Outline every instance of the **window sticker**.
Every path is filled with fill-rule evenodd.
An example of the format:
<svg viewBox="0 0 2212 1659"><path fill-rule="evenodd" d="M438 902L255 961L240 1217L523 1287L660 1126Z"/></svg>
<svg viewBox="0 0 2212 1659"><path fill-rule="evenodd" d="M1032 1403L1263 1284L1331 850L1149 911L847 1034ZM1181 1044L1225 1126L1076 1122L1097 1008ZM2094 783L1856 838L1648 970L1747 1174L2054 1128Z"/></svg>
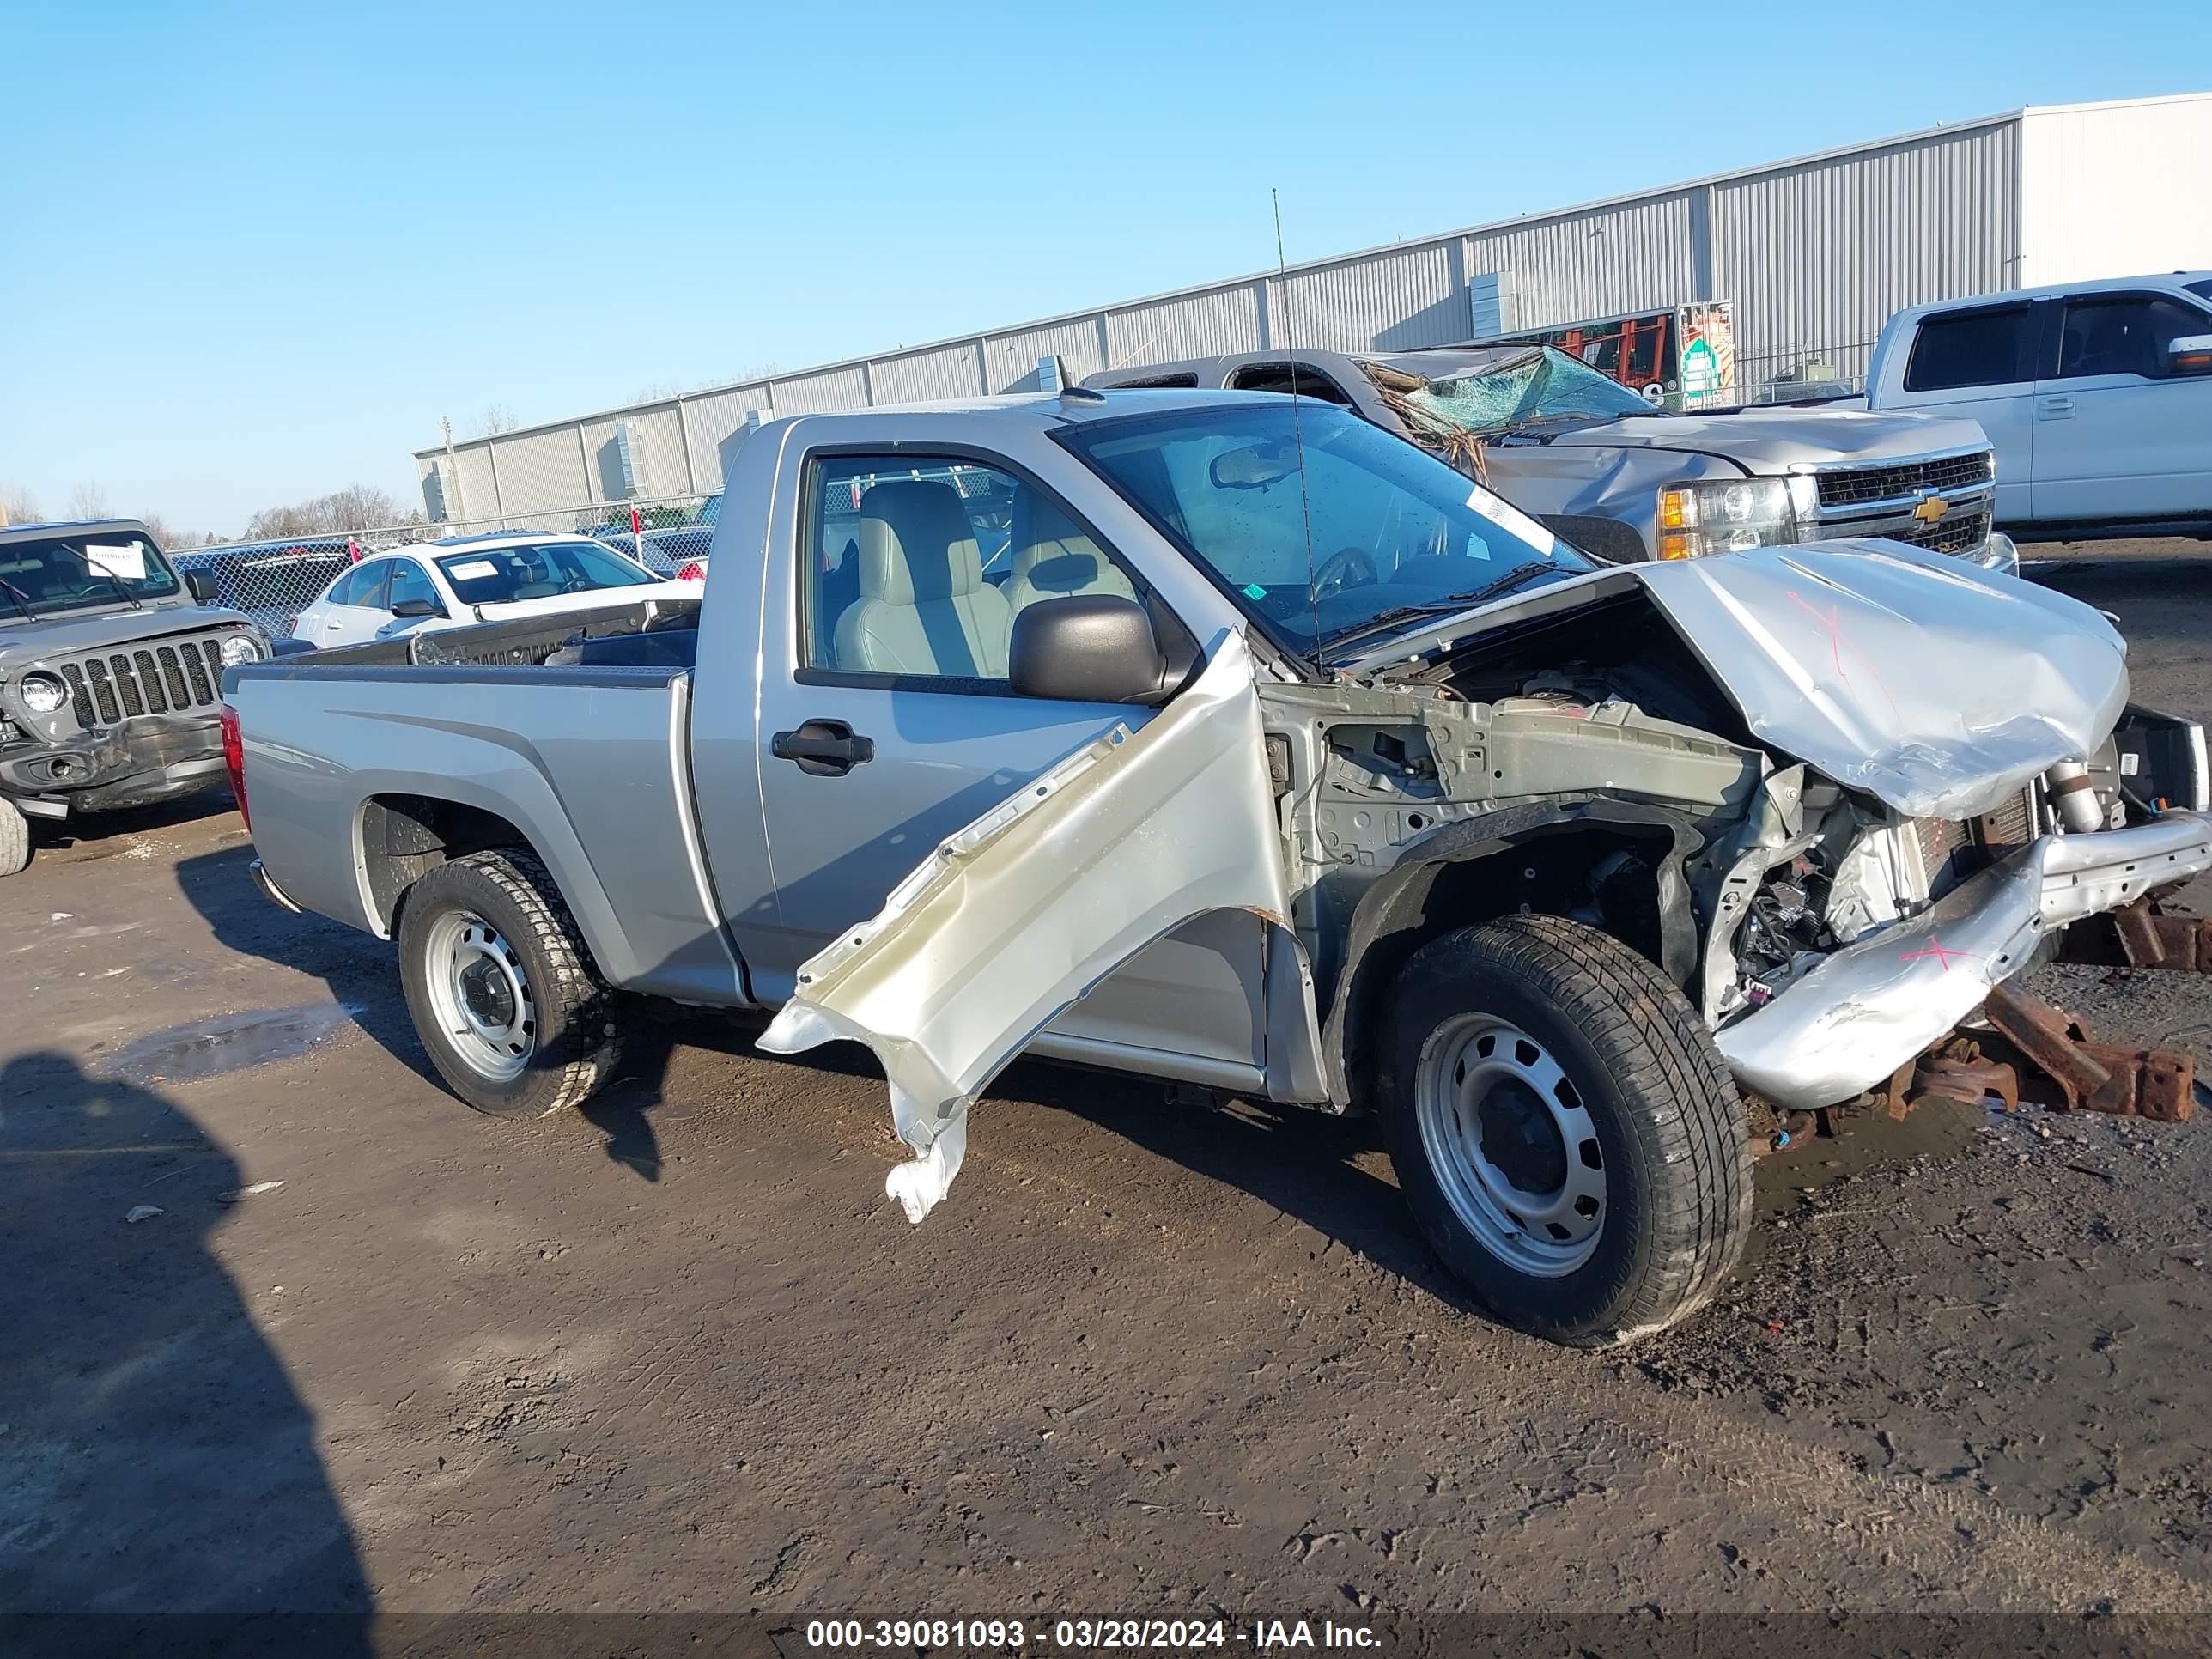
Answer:
<svg viewBox="0 0 2212 1659"><path fill-rule="evenodd" d="M1552 556L1557 538L1540 523L1480 484L1475 484L1467 498L1466 506L1531 546L1542 556Z"/></svg>
<svg viewBox="0 0 2212 1659"><path fill-rule="evenodd" d="M85 544L84 553L99 572L112 574L122 580L133 581L144 580L147 573L143 547L135 542L128 544Z"/></svg>
<svg viewBox="0 0 2212 1659"><path fill-rule="evenodd" d="M447 568L449 576L454 580L469 580L498 575L498 567L493 562L487 560L475 560Z"/></svg>

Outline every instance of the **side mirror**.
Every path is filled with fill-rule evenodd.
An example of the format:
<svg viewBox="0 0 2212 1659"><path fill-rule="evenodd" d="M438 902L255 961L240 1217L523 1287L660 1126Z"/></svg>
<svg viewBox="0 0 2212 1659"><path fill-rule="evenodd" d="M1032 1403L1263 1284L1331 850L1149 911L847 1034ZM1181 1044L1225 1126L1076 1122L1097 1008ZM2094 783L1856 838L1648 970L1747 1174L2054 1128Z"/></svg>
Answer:
<svg viewBox="0 0 2212 1659"><path fill-rule="evenodd" d="M1076 595L1036 601L1023 609L1013 624L1009 647L1010 681L1015 692L1026 696L1073 702L1151 704L1163 702L1176 684L1145 609L1133 599L1110 595Z"/></svg>
<svg viewBox="0 0 2212 1659"><path fill-rule="evenodd" d="M185 584L191 597L197 604L211 605L217 601L219 589L215 573L205 569L196 568L184 572Z"/></svg>
<svg viewBox="0 0 2212 1659"><path fill-rule="evenodd" d="M434 617L443 618L447 614L443 607L431 599L411 599L400 601L391 607L391 614L395 617L414 619Z"/></svg>
<svg viewBox="0 0 2212 1659"><path fill-rule="evenodd" d="M2176 338L2167 343L2166 358L2169 372L2176 376L2212 374L2212 333Z"/></svg>

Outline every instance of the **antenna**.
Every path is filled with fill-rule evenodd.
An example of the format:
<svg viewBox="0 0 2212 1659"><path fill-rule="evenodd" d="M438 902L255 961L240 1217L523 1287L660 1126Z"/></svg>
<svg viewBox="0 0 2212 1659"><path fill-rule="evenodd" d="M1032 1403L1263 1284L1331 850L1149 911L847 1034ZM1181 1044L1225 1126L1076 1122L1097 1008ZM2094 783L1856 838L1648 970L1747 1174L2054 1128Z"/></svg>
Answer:
<svg viewBox="0 0 2212 1659"><path fill-rule="evenodd" d="M1277 245L1279 290L1284 296L1285 348L1290 354L1289 361L1293 427L1307 560L1309 599L1313 624L1314 649L1316 665L1320 664L1321 629L1316 586L1316 559L1311 526L1310 495L1303 443L1295 342L1290 323L1291 309L1288 303L1286 269L1278 191L1272 186L1270 191Z"/></svg>

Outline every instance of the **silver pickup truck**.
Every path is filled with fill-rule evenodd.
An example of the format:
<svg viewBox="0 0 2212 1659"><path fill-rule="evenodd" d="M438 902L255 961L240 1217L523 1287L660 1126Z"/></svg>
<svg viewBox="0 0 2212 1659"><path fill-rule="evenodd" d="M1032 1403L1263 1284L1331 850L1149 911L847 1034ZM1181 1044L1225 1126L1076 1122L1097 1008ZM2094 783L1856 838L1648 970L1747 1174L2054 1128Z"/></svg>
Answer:
<svg viewBox="0 0 2212 1659"><path fill-rule="evenodd" d="M1762 550L1687 562L1599 567L1442 461L1342 410L1248 393L1071 391L1057 396L792 417L735 450L703 599L646 599L586 618L462 629L234 670L226 685L260 880L271 896L392 939L420 1039L455 1093L485 1112L535 1115L578 1103L609 1077L640 999L780 1011L762 1042L784 1052L850 1036L877 1052L911 1158L886 1183L917 1221L958 1171L971 1103L1021 1051L1333 1111L1377 1110L1413 1213L1441 1257L1501 1319L1560 1340L1594 1344L1668 1324L1703 1302L1741 1255L1752 1203L1744 1091L1785 1109L1845 1100L1943 1036L2069 921L2212 867L2202 732L2129 705L2124 643L2098 613L2053 592L1889 542Z"/></svg>

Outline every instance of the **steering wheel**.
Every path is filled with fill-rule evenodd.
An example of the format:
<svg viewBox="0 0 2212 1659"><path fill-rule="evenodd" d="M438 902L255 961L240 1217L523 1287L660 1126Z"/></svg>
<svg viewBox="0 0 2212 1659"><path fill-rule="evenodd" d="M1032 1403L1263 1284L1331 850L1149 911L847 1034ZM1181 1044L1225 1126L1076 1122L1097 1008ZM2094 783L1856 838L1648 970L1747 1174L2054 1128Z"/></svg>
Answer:
<svg viewBox="0 0 2212 1659"><path fill-rule="evenodd" d="M1379 580L1379 571L1374 558L1365 549L1349 545L1327 558L1314 574L1311 582L1311 592L1316 599L1346 587L1372 585Z"/></svg>

